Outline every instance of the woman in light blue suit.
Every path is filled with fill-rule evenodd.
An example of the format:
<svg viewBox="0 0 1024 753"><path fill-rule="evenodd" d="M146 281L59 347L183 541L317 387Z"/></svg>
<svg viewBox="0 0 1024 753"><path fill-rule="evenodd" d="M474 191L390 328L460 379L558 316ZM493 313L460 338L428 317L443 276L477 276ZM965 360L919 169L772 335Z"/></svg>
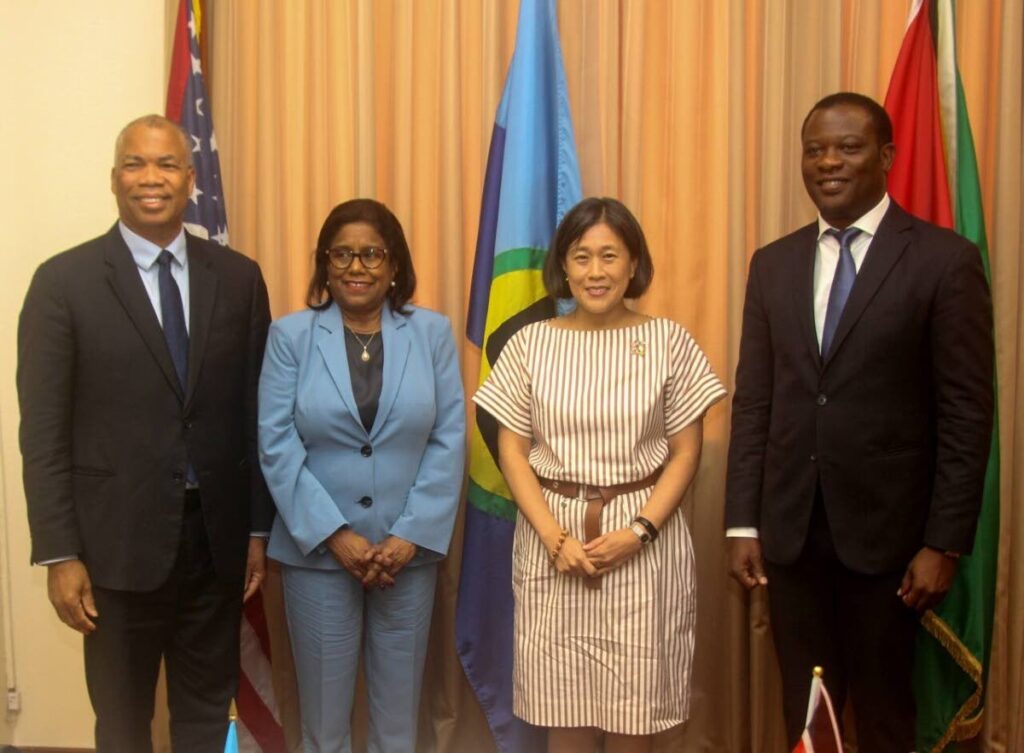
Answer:
<svg viewBox="0 0 1024 753"><path fill-rule="evenodd" d="M329 214L320 232L306 310L281 318L271 326L259 389L259 445L262 468L278 510L267 554L282 563L285 605L297 672L306 752L327 753L350 750L350 718L360 649L363 645L370 712L369 750L375 753L411 753L415 748L418 707L438 562L447 552L463 480L465 419L462 385L450 323L441 314L407 304L415 289L415 274L403 230L394 215L379 202L362 199L342 203Z"/></svg>

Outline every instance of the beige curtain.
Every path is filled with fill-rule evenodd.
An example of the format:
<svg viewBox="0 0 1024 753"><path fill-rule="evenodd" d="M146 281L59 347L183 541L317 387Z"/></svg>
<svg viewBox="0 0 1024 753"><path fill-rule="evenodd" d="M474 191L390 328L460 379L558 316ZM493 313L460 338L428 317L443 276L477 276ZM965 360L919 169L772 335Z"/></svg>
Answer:
<svg viewBox="0 0 1024 753"><path fill-rule="evenodd" d="M493 119L515 40L517 0L313 0L290 2L220 0L207 4L210 81L233 245L260 261L269 286L275 317L302 307L317 232L330 207L355 195L380 198L397 213L409 237L420 282L416 301L450 315L457 333L463 331L484 171ZM558 13L585 193L617 196L636 211L650 240L658 275L640 308L681 321L701 343L718 373L731 382L735 367L747 263L754 249L813 218L798 170L798 126L811 103L830 91L853 88L882 100L903 33L909 3L881 0L559 0ZM958 14L961 65L978 151L995 280L1003 459L999 610L984 732L979 750L1024 751L1024 548L1013 540L1024 535L1024 474L1015 470L1024 458L1020 361L1024 355L1024 322L1017 302L1024 277L1019 258L1022 236L1022 61L1024 14L1019 0L960 3ZM763 598L748 599L725 577L722 514L729 408L723 404L708 416L702 469L685 504L697 550L699 617L691 721L659 738L658 751L784 751L778 684ZM454 609L461 550L459 528L441 577L425 683L420 750L450 753L494 749L454 653ZM299 749L296 699L276 580L268 591L278 693L291 742ZM467 390L476 384L476 355L466 347L462 364Z"/></svg>

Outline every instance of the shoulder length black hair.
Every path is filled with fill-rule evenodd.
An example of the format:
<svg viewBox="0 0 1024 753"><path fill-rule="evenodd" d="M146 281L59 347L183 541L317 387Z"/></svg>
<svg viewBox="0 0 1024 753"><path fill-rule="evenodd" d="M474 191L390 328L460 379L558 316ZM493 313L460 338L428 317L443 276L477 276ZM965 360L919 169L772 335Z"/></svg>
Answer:
<svg viewBox="0 0 1024 753"><path fill-rule="evenodd" d="M342 227L350 223L363 222L372 226L382 238L395 271L394 287L390 288L386 297L393 311L406 314L404 307L413 296L416 286L416 277L409 248L401 224L395 216L384 204L372 199L361 198L347 201L338 205L327 215L319 234L314 259L314 272L307 291L307 306L320 311L330 306L333 302L328 292L328 248Z"/></svg>

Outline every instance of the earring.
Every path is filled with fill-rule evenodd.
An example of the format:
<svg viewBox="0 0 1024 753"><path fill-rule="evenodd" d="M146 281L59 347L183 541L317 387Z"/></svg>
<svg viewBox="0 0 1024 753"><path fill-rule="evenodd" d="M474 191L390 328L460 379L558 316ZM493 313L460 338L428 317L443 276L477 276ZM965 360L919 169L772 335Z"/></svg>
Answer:
<svg viewBox="0 0 1024 753"><path fill-rule="evenodd" d="M393 288L397 285L393 279L390 283L390 287Z"/></svg>

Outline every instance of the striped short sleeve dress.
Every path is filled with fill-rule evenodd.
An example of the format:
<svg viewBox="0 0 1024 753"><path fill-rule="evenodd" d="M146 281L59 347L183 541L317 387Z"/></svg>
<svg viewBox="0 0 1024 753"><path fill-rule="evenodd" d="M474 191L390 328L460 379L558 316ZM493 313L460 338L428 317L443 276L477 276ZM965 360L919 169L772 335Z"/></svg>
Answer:
<svg viewBox="0 0 1024 753"><path fill-rule="evenodd" d="M657 538L621 567L603 576L600 589L588 589L580 578L556 572L538 535L522 515L517 516L513 549L513 589L515 601L514 714L530 723L551 727L593 727L621 734L652 734L687 720L695 624L695 578L691 540L679 509L664 524ZM526 326L509 340L493 370L472 399L510 430L532 439L529 463L539 477L604 486L642 480L664 464L668 454L667 438L700 417L727 393L696 343L680 325L658 317L621 329L580 331L557 328L547 321ZM617 496L601 513L602 532L627 527L651 494L649 489ZM585 503L544 489L543 494L560 525L583 541Z"/></svg>

